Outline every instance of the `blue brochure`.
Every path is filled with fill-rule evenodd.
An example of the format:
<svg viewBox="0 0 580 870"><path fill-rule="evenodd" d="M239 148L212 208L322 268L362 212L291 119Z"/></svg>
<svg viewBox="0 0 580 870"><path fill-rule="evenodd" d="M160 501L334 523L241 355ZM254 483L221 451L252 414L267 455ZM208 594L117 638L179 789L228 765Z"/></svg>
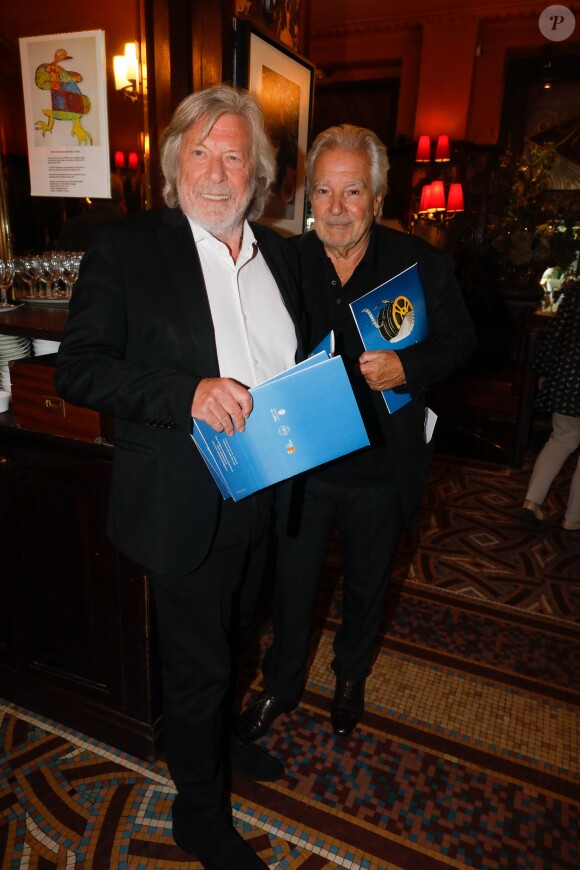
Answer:
<svg viewBox="0 0 580 870"><path fill-rule="evenodd" d="M358 299L350 305L360 335L366 350L398 350L425 340L428 334L427 315L422 285L417 264L410 267ZM382 394L389 412L393 413L411 401L409 393L384 390Z"/></svg>
<svg viewBox="0 0 580 870"><path fill-rule="evenodd" d="M323 350L330 356L334 356L335 352L335 337L334 332L332 329L310 353L308 357L312 357Z"/></svg>
<svg viewBox="0 0 580 870"><path fill-rule="evenodd" d="M193 438L224 498L231 497L237 501L259 490L343 455L368 445L369 441L341 357L329 358L326 352L320 353L250 390L253 398L253 408L243 433L237 432L230 436L217 432L204 422L194 418Z"/></svg>

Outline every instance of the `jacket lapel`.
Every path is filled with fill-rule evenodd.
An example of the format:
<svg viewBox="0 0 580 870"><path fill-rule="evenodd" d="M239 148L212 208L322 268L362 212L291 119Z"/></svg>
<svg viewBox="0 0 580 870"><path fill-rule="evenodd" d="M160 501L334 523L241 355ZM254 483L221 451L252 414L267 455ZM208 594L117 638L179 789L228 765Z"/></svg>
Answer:
<svg viewBox="0 0 580 870"><path fill-rule="evenodd" d="M210 307L199 257L188 220L178 207L164 212L158 232L161 247L166 263L168 286L172 288L180 302L193 344L204 364L208 377L219 377L219 366ZM276 245L270 245L265 235L252 225L262 253L276 281L287 309L295 325L298 344L297 359L303 359L304 351L297 289L289 272L288 266ZM205 327L200 329L200 323Z"/></svg>
<svg viewBox="0 0 580 870"><path fill-rule="evenodd" d="M159 232L159 240L166 262L166 272L169 286L173 288L184 312L184 321L188 326L192 341L196 348L208 377L219 377L219 366L210 308L201 265L189 222L179 208L164 212ZM205 327L200 329L200 323Z"/></svg>
<svg viewBox="0 0 580 870"><path fill-rule="evenodd" d="M318 239L313 230L291 240L299 252L301 277L304 301L309 323L309 341L308 350L317 345L328 332L328 324L332 322L331 303L326 284L325 271L323 260L326 256L322 244Z"/></svg>

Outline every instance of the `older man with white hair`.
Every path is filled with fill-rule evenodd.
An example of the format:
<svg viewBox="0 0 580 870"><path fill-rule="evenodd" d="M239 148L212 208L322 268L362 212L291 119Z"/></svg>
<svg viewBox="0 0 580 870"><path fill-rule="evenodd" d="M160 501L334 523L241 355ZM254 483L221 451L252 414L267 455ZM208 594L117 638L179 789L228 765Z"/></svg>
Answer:
<svg viewBox="0 0 580 870"><path fill-rule="evenodd" d="M389 168L386 148L373 131L346 124L323 131L315 140L307 158L306 175L315 221L313 230L293 240L300 254L305 302L311 325L310 346L315 346L333 329L337 350L345 361L370 441L370 447L319 467L293 486L290 510L281 513L278 525L278 553L273 605L274 640L263 661L264 690L242 713L236 725L239 737L249 742L265 734L278 715L295 707L304 688L315 599L332 532L338 530L343 579L342 620L334 639L333 669L337 680L330 714L335 735L346 737L364 715L365 681L369 673L384 612L384 603L393 561L403 530L414 521L427 475L433 447L426 424L426 395L429 385L448 376L468 359L475 346L475 332L448 257L418 238L379 224ZM348 305L417 262L426 304L428 336L424 341L399 349L366 351ZM409 402L390 415L381 392L395 389L407 394Z"/></svg>
<svg viewBox="0 0 580 870"><path fill-rule="evenodd" d="M158 620L163 681L165 754L177 792L173 807L173 833L176 842L211 870L241 870L266 866L233 829L224 771L230 762L241 773L260 779L276 779L284 768L263 752L251 753L231 737L227 725L232 682L231 659L237 597L247 575L258 576L265 558L272 493L266 490L236 503L223 500L191 437L193 416L221 432L242 431L253 406L249 388L292 366L301 355L296 252L273 231L251 222L260 216L276 171L273 148L265 132L261 107L250 93L220 84L182 100L160 141L167 210L146 212L124 218L100 230L83 259L70 306L70 317L57 359L56 387L68 401L112 415L116 426L108 534L122 552L146 568L153 589Z"/></svg>

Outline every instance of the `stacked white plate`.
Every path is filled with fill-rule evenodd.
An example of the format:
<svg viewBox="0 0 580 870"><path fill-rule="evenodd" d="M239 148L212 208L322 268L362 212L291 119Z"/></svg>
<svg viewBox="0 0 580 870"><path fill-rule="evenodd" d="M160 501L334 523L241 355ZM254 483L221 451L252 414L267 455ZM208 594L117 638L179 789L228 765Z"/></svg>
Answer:
<svg viewBox="0 0 580 870"><path fill-rule="evenodd" d="M56 353L60 347L60 342L41 339L33 339L32 342L34 352L34 356L38 356Z"/></svg>
<svg viewBox="0 0 580 870"><path fill-rule="evenodd" d="M28 338L19 336L3 335L0 334L0 385L1 389L11 392L11 383L9 367L9 361L31 356L31 343Z"/></svg>

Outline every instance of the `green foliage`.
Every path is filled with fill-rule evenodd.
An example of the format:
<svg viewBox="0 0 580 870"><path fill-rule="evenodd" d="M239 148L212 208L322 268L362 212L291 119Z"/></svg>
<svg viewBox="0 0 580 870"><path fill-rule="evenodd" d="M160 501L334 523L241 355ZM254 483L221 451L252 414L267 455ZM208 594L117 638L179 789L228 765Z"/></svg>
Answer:
<svg viewBox="0 0 580 870"><path fill-rule="evenodd" d="M565 270L575 258L575 251L579 244L575 227L577 216L569 205L566 192L550 190L547 185L556 160L556 150L554 146L541 147L530 144L522 155L515 157L510 145L501 156L491 191L485 242L487 253L500 269L505 278L539 279L548 266L558 266Z"/></svg>

